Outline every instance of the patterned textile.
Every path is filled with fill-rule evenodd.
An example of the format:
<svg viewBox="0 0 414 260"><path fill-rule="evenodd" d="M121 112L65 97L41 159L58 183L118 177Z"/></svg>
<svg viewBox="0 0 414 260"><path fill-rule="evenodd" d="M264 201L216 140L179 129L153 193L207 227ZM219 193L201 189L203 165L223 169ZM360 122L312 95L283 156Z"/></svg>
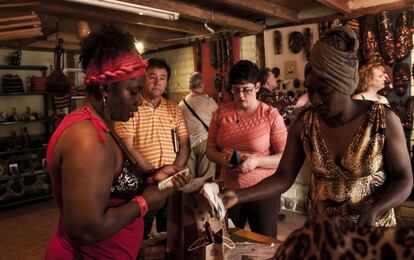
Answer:
<svg viewBox="0 0 414 260"><path fill-rule="evenodd" d="M306 111L303 118L305 127L302 136L303 146L312 172L310 182L308 206L308 211L309 215L315 214L324 214L330 216L342 216L356 222L361 212L378 199L385 185L385 181L382 177L383 165L383 157L382 152L385 139L385 109L384 105L377 103L373 103L351 143L346 153L342 159L340 165L337 165L330 153L322 136L317 113L311 109ZM386 211L383 215L377 217L375 224L377 226L396 226L396 221L393 209Z"/></svg>
<svg viewBox="0 0 414 260"><path fill-rule="evenodd" d="M46 77L40 77L32 76L31 78L31 82L30 91L35 92L45 92L46 90Z"/></svg>
<svg viewBox="0 0 414 260"><path fill-rule="evenodd" d="M390 228L384 227L369 228L367 227L359 227L353 223L339 217L323 217L319 215L309 218L303 226L290 234L284 242L279 247L276 253L272 259L377 259L414 259L413 241L414 237L414 229L407 227Z"/></svg>
<svg viewBox="0 0 414 260"><path fill-rule="evenodd" d="M237 114L237 110L235 102L231 102L220 107L214 113L210 125L208 140L208 145L214 147L228 155L235 149L239 150L240 155L247 154L253 154L265 156L283 151L287 140L287 131L282 118L277 110L261 102L254 114L245 117L241 117ZM274 173L277 167L273 168L257 168L249 172L241 174L232 172L231 169L221 168L221 177L224 181L225 187L231 189L240 189L252 186Z"/></svg>
<svg viewBox="0 0 414 260"><path fill-rule="evenodd" d="M291 97L281 92L275 92L263 87L261 87L258 93L258 99L267 104L276 108L283 117L285 118L288 112L292 111L297 102L297 98L293 97Z"/></svg>
<svg viewBox="0 0 414 260"><path fill-rule="evenodd" d="M2 77L3 81L3 92L6 93L15 93L24 92L23 85L23 83L20 77L17 75L16 75L7 74Z"/></svg>

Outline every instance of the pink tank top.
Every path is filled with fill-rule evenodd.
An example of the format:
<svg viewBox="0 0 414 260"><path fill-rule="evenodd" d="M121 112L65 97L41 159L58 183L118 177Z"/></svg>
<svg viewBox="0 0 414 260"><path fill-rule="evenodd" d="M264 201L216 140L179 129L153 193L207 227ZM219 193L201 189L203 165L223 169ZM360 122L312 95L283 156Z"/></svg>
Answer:
<svg viewBox="0 0 414 260"><path fill-rule="evenodd" d="M64 118L50 139L47 152L47 158L49 174L51 178L53 191L60 213L57 229L50 239L45 255L45 260L57 259L61 260L72 259L136 259L143 236L143 218L137 218L114 235L105 240L95 243L82 246L78 246L71 241L65 232L64 225L61 183L61 176L55 172L53 160L54 151L56 144L64 130L73 124L82 120L90 120L94 126L98 134L99 140L105 142L103 132L109 132L109 128L105 125L103 121L94 115L89 108L86 107L79 111L72 112ZM114 192L111 192L111 197L108 202L108 207L121 205L129 200L120 196L113 196ZM114 173L114 184L117 177L118 173ZM115 190L113 185L111 191Z"/></svg>

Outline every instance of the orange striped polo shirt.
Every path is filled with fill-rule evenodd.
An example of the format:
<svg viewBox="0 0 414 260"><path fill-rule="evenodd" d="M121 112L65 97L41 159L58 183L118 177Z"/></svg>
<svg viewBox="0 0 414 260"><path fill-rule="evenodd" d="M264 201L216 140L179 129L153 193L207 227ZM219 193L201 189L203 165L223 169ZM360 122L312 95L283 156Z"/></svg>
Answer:
<svg viewBox="0 0 414 260"><path fill-rule="evenodd" d="M178 136L183 136L188 135L183 116L182 110L178 105L163 98L162 97L160 103L155 109L142 95L140 96L142 104L138 108L138 110L130 120L126 122L116 122L115 129L120 138L135 136L134 137L133 147L137 150L156 168L160 167L166 164L172 164L176 157L173 146L173 139L171 130L175 128L177 130Z"/></svg>

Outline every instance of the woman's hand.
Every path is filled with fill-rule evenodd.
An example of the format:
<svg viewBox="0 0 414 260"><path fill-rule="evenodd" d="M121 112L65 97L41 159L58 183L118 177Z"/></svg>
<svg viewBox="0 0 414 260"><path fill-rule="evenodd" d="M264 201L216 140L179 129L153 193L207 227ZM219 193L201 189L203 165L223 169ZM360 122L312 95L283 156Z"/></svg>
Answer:
<svg viewBox="0 0 414 260"><path fill-rule="evenodd" d="M359 218L358 221L358 225L363 226L375 227L375 221L378 215L378 212L372 208L368 208L370 209L365 210L361 213Z"/></svg>
<svg viewBox="0 0 414 260"><path fill-rule="evenodd" d="M175 189L179 189L181 188L190 182L192 178L192 177L188 170L187 172L178 173L174 175L172 179L173 187Z"/></svg>
<svg viewBox="0 0 414 260"><path fill-rule="evenodd" d="M226 190L222 195L221 193L221 197L223 201L223 203L226 209L228 209L232 207L237 204L239 199L238 198L237 194L235 190Z"/></svg>
<svg viewBox="0 0 414 260"><path fill-rule="evenodd" d="M248 154L246 155L241 155L241 157L242 163L235 168L235 171L239 173L246 173L253 170L257 168L258 164L258 156L252 154Z"/></svg>
<svg viewBox="0 0 414 260"><path fill-rule="evenodd" d="M154 174L153 177L156 182L159 182L167 178L176 173L176 172L180 170L176 168L177 167L171 164L167 164L169 165L165 165L157 170Z"/></svg>
<svg viewBox="0 0 414 260"><path fill-rule="evenodd" d="M170 193L169 191L161 191L155 186L150 185L146 187L142 195L147 203L148 207L150 211L155 211L163 207L167 198Z"/></svg>

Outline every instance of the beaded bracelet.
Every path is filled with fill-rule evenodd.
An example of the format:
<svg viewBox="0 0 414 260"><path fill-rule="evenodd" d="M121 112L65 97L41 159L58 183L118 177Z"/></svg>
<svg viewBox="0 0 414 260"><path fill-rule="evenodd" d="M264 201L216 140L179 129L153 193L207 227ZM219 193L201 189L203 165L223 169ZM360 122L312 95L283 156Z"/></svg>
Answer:
<svg viewBox="0 0 414 260"><path fill-rule="evenodd" d="M135 196L132 200L137 203L140 209L140 216L138 217L142 217L145 216L145 215L148 211L148 207L147 203L143 197L141 196Z"/></svg>

